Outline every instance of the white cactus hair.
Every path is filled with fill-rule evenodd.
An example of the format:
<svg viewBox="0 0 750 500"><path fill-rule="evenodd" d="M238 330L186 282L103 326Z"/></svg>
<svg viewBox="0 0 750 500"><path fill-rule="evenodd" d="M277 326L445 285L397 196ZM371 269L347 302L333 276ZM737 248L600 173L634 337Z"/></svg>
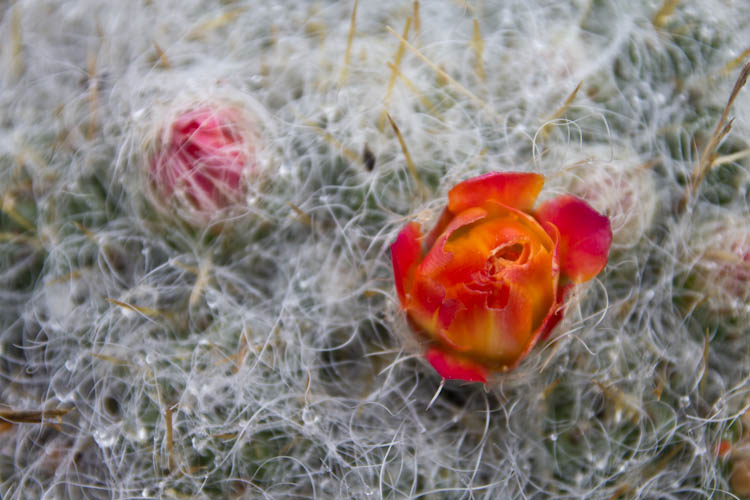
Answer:
<svg viewBox="0 0 750 500"><path fill-rule="evenodd" d="M720 440L735 442L742 431L739 417L750 408L750 335L737 308L716 313L695 281L720 220L732 220L748 232L748 89L740 91L729 114L738 118L716 150L704 183L686 198L691 177L727 102L750 39L750 3L718 0L652 1L453 0L183 1L17 0L0 5L0 497L6 500L186 498L368 498L491 499L737 498L728 481L733 459L713 452ZM544 200L593 179L597 186L645 164L648 180L634 175L636 203L622 213L621 237L601 275L572 291L562 323L518 368L487 385L443 381L421 357L423 347L409 328L395 293L389 247L409 220L431 229L454 183L493 170L535 171L545 175ZM148 184L148 159L177 115L205 105L241 108L254 137L260 175L247 177L247 203L202 227L159 212Z"/></svg>

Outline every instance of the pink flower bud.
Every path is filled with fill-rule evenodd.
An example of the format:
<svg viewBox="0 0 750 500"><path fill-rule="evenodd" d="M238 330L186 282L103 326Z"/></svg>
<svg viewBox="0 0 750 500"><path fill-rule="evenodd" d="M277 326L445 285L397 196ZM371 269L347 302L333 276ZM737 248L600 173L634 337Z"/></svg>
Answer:
<svg viewBox="0 0 750 500"><path fill-rule="evenodd" d="M256 137L250 122L239 109L231 107L210 108L206 106L184 112L163 130L150 164L150 172L158 203L165 202L169 204L189 220L205 222L224 209L240 204L245 199L246 185L246 175L256 169L255 146Z"/></svg>
<svg viewBox="0 0 750 500"><path fill-rule="evenodd" d="M700 224L693 236L694 243L691 253L698 257L696 264L697 278L695 284L705 296L705 302L709 308L719 313L737 315L750 313L750 234L747 229L750 225L750 221L736 217L720 217Z"/></svg>

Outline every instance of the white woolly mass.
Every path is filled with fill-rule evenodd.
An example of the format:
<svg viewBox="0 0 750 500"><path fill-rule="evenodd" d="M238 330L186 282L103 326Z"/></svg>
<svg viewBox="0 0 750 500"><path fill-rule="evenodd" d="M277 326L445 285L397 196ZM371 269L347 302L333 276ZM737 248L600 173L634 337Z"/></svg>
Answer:
<svg viewBox="0 0 750 500"><path fill-rule="evenodd" d="M718 0L657 1L443 0L276 2L184 0L18 0L3 5L0 35L0 495L3 499L150 498L508 498L732 498L729 459L714 452L719 441L738 439L741 415L750 407L750 335L735 307L716 313L717 280L703 287L706 248L715 231L748 231L748 90L741 91L734 105L735 128L717 149L717 165L683 210L679 200L729 96L750 37L750 3ZM394 288L389 247L408 220L432 227L454 183L492 170L535 171L548 177L543 199L572 190L612 217L616 243L604 273L572 292L562 324L515 370L488 387L442 380L421 358L421 347L403 317ZM248 177L246 204L203 227L161 210L147 183L149 153L165 124L195 103L229 102L244 109L256 124L259 177ZM388 116L399 130L415 167L410 167Z"/></svg>

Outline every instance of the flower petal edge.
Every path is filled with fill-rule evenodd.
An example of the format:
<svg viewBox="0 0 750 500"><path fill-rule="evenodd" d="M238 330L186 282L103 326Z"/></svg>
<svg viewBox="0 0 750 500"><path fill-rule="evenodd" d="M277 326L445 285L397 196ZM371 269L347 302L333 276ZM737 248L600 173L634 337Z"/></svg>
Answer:
<svg viewBox="0 0 750 500"><path fill-rule="evenodd" d="M421 232L420 226L414 222L410 222L402 230L397 237L395 242L390 246L394 277L395 284L402 307L406 308L406 294L411 287L413 281L417 266L421 257L422 251L420 242Z"/></svg>
<svg viewBox="0 0 750 500"><path fill-rule="evenodd" d="M550 230L547 224L553 225L559 233L559 258L561 274L569 278L576 283L581 283L589 280L596 276L606 265L612 240L612 233L609 219L592 208L584 201L572 195L562 195L543 203L536 212L535 216L545 229Z"/></svg>
<svg viewBox="0 0 750 500"><path fill-rule="evenodd" d="M478 382L487 383L487 376L488 372L487 368L480 364L464 357L449 353L435 347L430 347L425 354L425 358L437 372L440 375L445 379L461 380L471 382Z"/></svg>
<svg viewBox="0 0 750 500"><path fill-rule="evenodd" d="M544 183L544 176L534 173L510 172L491 172L486 174L466 180L458 184L451 189L448 196L449 200L448 208L452 213L457 214L469 208L483 206L485 202L492 201L521 210L531 210Z"/></svg>

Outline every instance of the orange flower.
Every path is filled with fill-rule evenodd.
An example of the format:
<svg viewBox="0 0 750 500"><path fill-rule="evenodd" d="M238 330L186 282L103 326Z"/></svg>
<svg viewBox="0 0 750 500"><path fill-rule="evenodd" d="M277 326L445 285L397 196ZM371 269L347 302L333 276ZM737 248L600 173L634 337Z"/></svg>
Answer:
<svg viewBox="0 0 750 500"><path fill-rule="evenodd" d="M605 267L612 237L609 220L595 211L583 201L573 196L559 196L532 210L544 182L543 175L527 173L494 172L461 182L449 192L448 203L435 228L424 238L417 223L411 222L400 233L391 248L396 287L401 305L406 312L411 326L429 339L425 358L443 378L486 382L490 371L507 371L516 366L540 339L544 339L562 317L564 294L571 285L592 279Z"/></svg>

